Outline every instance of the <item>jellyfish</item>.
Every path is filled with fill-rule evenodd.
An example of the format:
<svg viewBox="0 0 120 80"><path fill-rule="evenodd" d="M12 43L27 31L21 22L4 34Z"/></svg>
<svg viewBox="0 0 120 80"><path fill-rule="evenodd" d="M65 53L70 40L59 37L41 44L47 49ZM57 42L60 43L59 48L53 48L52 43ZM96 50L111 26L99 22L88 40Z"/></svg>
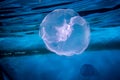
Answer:
<svg viewBox="0 0 120 80"><path fill-rule="evenodd" d="M45 17L42 22L41 21L39 33L45 44L48 50L49 50L59 55L71 56L75 54L79 54L83 53L88 46L89 42L89 38L90 32L89 26L88 24L83 17L79 16L79 14L73 10L71 9L57 9L51 12L47 15Z"/></svg>

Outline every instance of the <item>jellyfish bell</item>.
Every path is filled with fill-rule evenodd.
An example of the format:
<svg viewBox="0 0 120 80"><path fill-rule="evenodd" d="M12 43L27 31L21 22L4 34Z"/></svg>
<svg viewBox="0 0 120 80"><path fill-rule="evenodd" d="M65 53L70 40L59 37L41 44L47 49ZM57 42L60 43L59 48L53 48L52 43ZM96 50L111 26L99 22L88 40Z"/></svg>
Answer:
<svg viewBox="0 0 120 80"><path fill-rule="evenodd" d="M51 12L47 15L45 17L41 23L40 26L40 32L39 30L40 35L44 42L46 46L50 51L54 52L59 55L71 56L72 55L77 54L81 54L87 47L89 43L89 39L90 31L89 26L85 20L85 19L80 16L78 16L80 15L73 10L71 9L57 9Z"/></svg>

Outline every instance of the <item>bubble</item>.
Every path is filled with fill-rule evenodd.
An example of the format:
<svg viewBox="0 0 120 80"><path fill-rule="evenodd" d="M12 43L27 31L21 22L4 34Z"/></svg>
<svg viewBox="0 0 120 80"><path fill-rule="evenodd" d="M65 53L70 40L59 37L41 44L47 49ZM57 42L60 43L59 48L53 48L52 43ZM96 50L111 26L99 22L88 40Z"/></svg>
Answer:
<svg viewBox="0 0 120 80"><path fill-rule="evenodd" d="M89 27L86 21L77 13L74 10L70 9L57 9L51 12L45 17L40 25L40 32L39 30L40 35L42 38L46 46L50 51L54 52L59 55L72 56L70 55L77 54L81 54L87 47L89 43L89 39L90 31Z"/></svg>

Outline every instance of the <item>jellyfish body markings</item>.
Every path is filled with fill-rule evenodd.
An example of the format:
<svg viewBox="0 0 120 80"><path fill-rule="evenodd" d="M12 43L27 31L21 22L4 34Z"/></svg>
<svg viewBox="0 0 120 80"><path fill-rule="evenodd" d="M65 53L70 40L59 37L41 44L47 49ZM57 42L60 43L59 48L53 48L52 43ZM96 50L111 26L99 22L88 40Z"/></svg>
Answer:
<svg viewBox="0 0 120 80"><path fill-rule="evenodd" d="M57 9L51 12L45 17L40 25L40 32L39 30L40 35L42 38L46 46L50 51L54 52L59 55L72 56L70 55L77 54L81 54L87 47L89 43L89 39L90 31L89 27L86 21L77 13L74 10L70 9Z"/></svg>

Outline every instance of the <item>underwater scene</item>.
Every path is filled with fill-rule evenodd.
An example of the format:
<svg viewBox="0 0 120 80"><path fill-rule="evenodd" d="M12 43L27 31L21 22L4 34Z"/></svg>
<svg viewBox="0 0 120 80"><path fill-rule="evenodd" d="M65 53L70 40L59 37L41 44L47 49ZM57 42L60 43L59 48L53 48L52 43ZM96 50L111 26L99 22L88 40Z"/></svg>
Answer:
<svg viewBox="0 0 120 80"><path fill-rule="evenodd" d="M120 0L0 0L0 80L120 80Z"/></svg>

